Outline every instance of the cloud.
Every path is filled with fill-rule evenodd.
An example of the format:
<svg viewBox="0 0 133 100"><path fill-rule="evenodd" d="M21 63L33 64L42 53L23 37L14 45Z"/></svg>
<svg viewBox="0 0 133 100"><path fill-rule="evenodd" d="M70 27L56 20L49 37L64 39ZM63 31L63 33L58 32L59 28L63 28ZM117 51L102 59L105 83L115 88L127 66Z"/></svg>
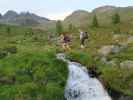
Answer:
<svg viewBox="0 0 133 100"><path fill-rule="evenodd" d="M54 13L50 13L47 15L46 16L46 17L51 19L54 20L63 20L74 11L68 11L66 12Z"/></svg>

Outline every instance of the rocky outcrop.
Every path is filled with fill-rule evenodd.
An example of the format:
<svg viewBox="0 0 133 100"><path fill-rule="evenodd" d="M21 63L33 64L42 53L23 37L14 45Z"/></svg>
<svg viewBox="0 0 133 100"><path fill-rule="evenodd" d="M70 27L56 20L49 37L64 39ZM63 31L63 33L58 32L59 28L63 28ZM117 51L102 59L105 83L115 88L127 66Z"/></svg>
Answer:
<svg viewBox="0 0 133 100"><path fill-rule="evenodd" d="M114 47L114 45L107 45L109 46L104 46L99 49L98 51L99 55L104 56L108 56L112 51Z"/></svg>
<svg viewBox="0 0 133 100"><path fill-rule="evenodd" d="M106 46L101 47L98 51L98 54L102 56L106 56L105 57L112 53L118 53L127 46L123 45L108 45Z"/></svg>

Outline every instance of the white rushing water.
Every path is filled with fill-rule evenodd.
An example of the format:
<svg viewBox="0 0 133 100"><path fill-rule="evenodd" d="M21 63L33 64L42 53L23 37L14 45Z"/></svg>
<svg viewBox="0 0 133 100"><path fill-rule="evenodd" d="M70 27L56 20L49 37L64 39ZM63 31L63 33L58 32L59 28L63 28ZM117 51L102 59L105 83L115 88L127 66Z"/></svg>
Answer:
<svg viewBox="0 0 133 100"><path fill-rule="evenodd" d="M66 86L65 91L65 96L66 100L111 100L111 99L98 79L94 78L92 78L90 77L86 68L80 64L75 62L71 62L65 59L63 54L58 54L57 56L58 58L68 62L69 74L69 75Z"/></svg>

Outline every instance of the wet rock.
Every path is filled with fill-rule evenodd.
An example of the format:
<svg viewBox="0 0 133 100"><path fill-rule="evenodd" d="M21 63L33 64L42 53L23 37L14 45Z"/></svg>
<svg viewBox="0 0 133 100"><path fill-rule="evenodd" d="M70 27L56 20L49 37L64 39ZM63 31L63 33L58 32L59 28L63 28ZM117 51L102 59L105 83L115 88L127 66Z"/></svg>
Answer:
<svg viewBox="0 0 133 100"><path fill-rule="evenodd" d="M133 96L122 96L117 100L133 100Z"/></svg>
<svg viewBox="0 0 133 100"><path fill-rule="evenodd" d="M108 88L108 91L112 98L112 100L133 100L133 96L129 96L125 95L122 93L110 88Z"/></svg>

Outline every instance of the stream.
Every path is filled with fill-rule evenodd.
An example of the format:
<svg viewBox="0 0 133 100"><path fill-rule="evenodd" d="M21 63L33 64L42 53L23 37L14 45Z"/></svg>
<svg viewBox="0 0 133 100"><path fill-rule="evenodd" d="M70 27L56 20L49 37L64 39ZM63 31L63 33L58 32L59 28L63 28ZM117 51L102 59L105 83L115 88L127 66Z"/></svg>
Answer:
<svg viewBox="0 0 133 100"><path fill-rule="evenodd" d="M69 73L67 83L65 89L64 95L66 99L67 100L112 100L110 96L109 96L107 92L104 88L100 81L96 78L91 78L88 73L87 69L82 65L78 63L69 61L70 60L65 59L65 55L63 54L57 54L57 58L60 59L61 59L67 62L68 64Z"/></svg>

